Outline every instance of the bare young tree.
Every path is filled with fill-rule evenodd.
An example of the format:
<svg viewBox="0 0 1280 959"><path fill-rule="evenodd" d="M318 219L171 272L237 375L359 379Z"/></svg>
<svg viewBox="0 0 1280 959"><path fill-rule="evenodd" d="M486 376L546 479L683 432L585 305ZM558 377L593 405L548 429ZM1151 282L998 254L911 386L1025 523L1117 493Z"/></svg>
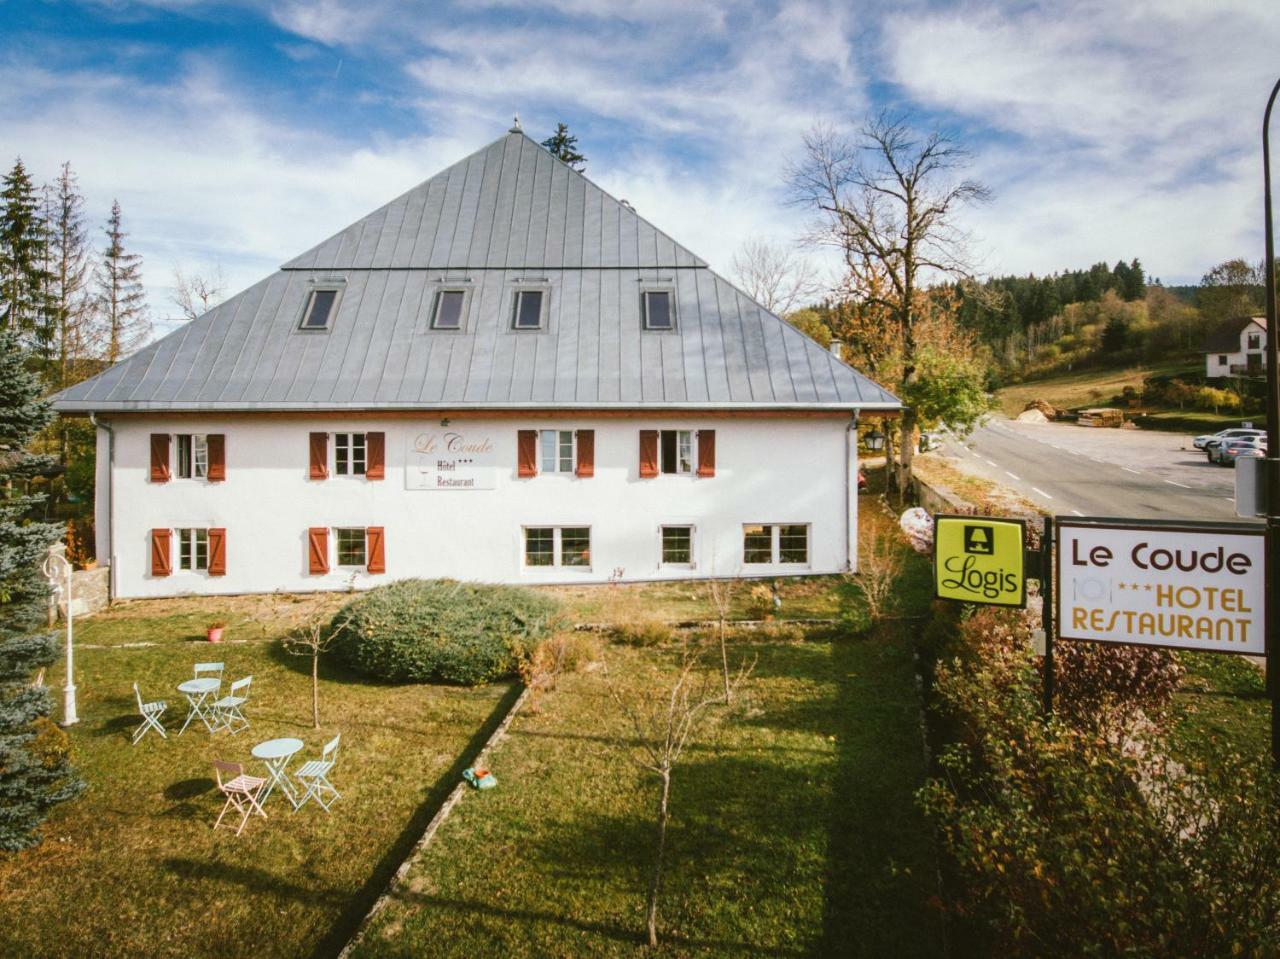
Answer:
<svg viewBox="0 0 1280 959"><path fill-rule="evenodd" d="M871 625L883 619L898 586L904 562L902 548L893 529L876 518L867 517L860 521L858 535L858 572L849 578L862 597Z"/></svg>
<svg viewBox="0 0 1280 959"><path fill-rule="evenodd" d="M629 695L614 684L605 662L604 675L610 695L634 732L633 758L639 766L657 778L659 783L654 859L648 893L647 914L648 946L658 946L657 915L663 875L673 772L683 756L686 747L714 716L712 708L723 701L712 674L699 668L699 656L687 645L682 648L679 668L673 683L657 685L637 695ZM733 682L734 689L747 679L751 667L745 665Z"/></svg>
<svg viewBox="0 0 1280 959"><path fill-rule="evenodd" d="M721 661L725 704L732 703L732 688L727 651L727 624L735 596L741 584L741 580L734 578L723 579L716 576L716 556L713 548L711 575L706 582L707 594L717 615L717 636Z"/></svg>
<svg viewBox="0 0 1280 959"><path fill-rule="evenodd" d="M900 388L907 393L916 373L916 324L921 308L922 281L929 275L955 278L969 275L967 235L956 225L957 212L966 204L988 200L990 191L978 181L956 178L969 161L969 154L940 132L918 135L903 118L884 114L868 119L853 139L828 128L817 128L805 137L804 158L789 171L792 199L818 213L819 221L811 239L842 251L848 290L871 307L882 307L894 318L901 354ZM898 488L904 491L910 478L916 415L908 408L901 419Z"/></svg>
<svg viewBox="0 0 1280 959"><path fill-rule="evenodd" d="M226 286L226 282L220 265L216 265L209 275L198 273L186 273L180 264L174 270L175 289L172 299L179 308L186 320L194 320L222 301Z"/></svg>
<svg viewBox="0 0 1280 959"><path fill-rule="evenodd" d="M326 619L318 616L309 619L291 630L283 639L284 648L291 654L311 657L312 701L313 727L317 730L320 726L318 664L321 655L330 649L340 634L340 630L328 630Z"/></svg>
<svg viewBox="0 0 1280 959"><path fill-rule="evenodd" d="M732 257L731 268L737 283L754 299L775 315L785 316L823 291L823 285L813 264L794 248L759 237L747 239Z"/></svg>

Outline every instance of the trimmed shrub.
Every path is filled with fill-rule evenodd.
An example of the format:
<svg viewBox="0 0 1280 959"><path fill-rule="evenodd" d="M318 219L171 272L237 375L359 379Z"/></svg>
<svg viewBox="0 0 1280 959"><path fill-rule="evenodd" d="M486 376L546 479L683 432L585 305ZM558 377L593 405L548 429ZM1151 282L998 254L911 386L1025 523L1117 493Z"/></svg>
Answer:
<svg viewBox="0 0 1280 959"><path fill-rule="evenodd" d="M617 625L611 631L613 640L622 644L640 647L658 646L670 642L674 636L674 628L663 621L642 619Z"/></svg>
<svg viewBox="0 0 1280 959"><path fill-rule="evenodd" d="M520 659L559 628L559 604L549 597L526 588L455 582L451 580L403 580L370 591L349 602L332 620L327 630L335 636L333 649L336 658L358 672L379 679L401 682L442 682L470 685L482 684L515 673Z"/></svg>

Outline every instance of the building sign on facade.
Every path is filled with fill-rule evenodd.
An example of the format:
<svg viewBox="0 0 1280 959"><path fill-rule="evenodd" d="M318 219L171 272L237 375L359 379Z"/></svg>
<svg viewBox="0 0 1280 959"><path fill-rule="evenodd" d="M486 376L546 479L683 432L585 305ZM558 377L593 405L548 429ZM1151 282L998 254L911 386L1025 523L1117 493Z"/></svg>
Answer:
<svg viewBox="0 0 1280 959"><path fill-rule="evenodd" d="M1242 524L1145 524L1140 521L1076 521L1058 519L1057 612L1059 638L1263 655L1265 648L1264 623L1264 528Z"/></svg>
<svg viewBox="0 0 1280 959"><path fill-rule="evenodd" d="M496 488L496 461L493 443L488 433L442 429L423 431L412 435L407 443L405 482L407 490L491 490Z"/></svg>
<svg viewBox="0 0 1280 959"><path fill-rule="evenodd" d="M1021 607L1026 605L1025 526L1021 520L1006 518L936 515L935 520L935 545L934 568L935 592L939 598L978 604Z"/></svg>

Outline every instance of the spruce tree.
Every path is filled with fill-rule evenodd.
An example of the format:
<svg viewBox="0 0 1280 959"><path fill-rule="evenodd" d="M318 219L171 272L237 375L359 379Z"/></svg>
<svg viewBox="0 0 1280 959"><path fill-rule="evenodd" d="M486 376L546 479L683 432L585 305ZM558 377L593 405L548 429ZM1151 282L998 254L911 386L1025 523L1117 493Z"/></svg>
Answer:
<svg viewBox="0 0 1280 959"><path fill-rule="evenodd" d="M0 303L0 326L17 333L29 343L48 339L48 318L47 301L48 285L46 224L40 213L39 199L30 176L19 157L0 183Z"/></svg>
<svg viewBox="0 0 1280 959"><path fill-rule="evenodd" d="M49 808L78 794L84 787L69 765L66 735L49 719L52 706L47 690L30 685L36 670L54 659L54 637L44 628L49 588L40 568L48 549L61 535L61 525L30 521L31 514L44 498L24 492L29 480L49 466L47 458L34 456L24 450L29 442L53 417L48 401L41 399L41 381L29 368L26 355L12 331L0 330L0 849L17 850L38 841L37 830Z"/></svg>
<svg viewBox="0 0 1280 959"><path fill-rule="evenodd" d="M49 309L56 342L56 366L50 380L56 388L63 389L79 381L88 372L82 368L93 346L92 318L93 304L90 292L91 266L87 231L84 221L84 199L79 190L78 179L67 162L63 164L55 181L46 191L49 244Z"/></svg>
<svg viewBox="0 0 1280 959"><path fill-rule="evenodd" d="M586 157L576 151L577 137L570 134L566 124L561 121L553 135L540 143L548 151L575 170L581 172L585 169Z"/></svg>
<svg viewBox="0 0 1280 959"><path fill-rule="evenodd" d="M150 334L150 324L147 318L142 284L140 255L126 251L119 201L114 200L105 230L109 242L103 253L97 276L105 342L104 358L110 363L114 363L126 356L143 344Z"/></svg>

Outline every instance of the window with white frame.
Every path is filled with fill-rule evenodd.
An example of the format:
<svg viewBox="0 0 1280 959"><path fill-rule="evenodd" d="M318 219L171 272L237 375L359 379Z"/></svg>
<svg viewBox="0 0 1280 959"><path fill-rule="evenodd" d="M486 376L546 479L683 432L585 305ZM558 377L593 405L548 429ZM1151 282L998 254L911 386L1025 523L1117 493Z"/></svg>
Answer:
<svg viewBox="0 0 1280 959"><path fill-rule="evenodd" d="M335 528L336 563L337 567L354 567L363 568L367 566L367 544L366 530L362 528Z"/></svg>
<svg viewBox="0 0 1280 959"><path fill-rule="evenodd" d="M204 571L208 570L208 529L196 528L181 528L177 531L178 549L178 566L179 570Z"/></svg>
<svg viewBox="0 0 1280 959"><path fill-rule="evenodd" d="M551 567L590 568L591 561L590 527L582 526L567 527L525 527L524 532L524 559L526 567Z"/></svg>
<svg viewBox="0 0 1280 959"><path fill-rule="evenodd" d="M643 293L644 319L645 329L653 331L670 331L675 329L675 321L674 300L670 290L648 290Z"/></svg>
<svg viewBox="0 0 1280 959"><path fill-rule="evenodd" d="M1259 349L1261 345L1261 335L1256 333L1252 333L1248 335L1247 344L1247 349Z"/></svg>
<svg viewBox="0 0 1280 959"><path fill-rule="evenodd" d="M808 524L748 524L743 526L743 565L782 565L801 566L809 564L809 542L810 528Z"/></svg>
<svg viewBox="0 0 1280 959"><path fill-rule="evenodd" d="M667 474L692 474L695 468L694 457L693 430L662 430L659 435L660 443L660 472Z"/></svg>
<svg viewBox="0 0 1280 959"><path fill-rule="evenodd" d="M573 473L575 469L575 436L573 430L540 430L539 435L540 450L539 457L541 473Z"/></svg>
<svg viewBox="0 0 1280 959"><path fill-rule="evenodd" d="M544 320L545 291L541 289L518 289L514 297L513 328L517 330L539 330L543 328Z"/></svg>
<svg viewBox="0 0 1280 959"><path fill-rule="evenodd" d="M177 434L177 464L176 475L180 478L206 478L208 470L208 448L206 434Z"/></svg>
<svg viewBox="0 0 1280 959"><path fill-rule="evenodd" d="M366 474L367 464L367 435L362 432L340 432L334 434L334 475L342 475L361 476Z"/></svg>
<svg viewBox="0 0 1280 959"><path fill-rule="evenodd" d="M431 322L431 329L454 331L461 330L463 326L463 314L466 294L466 290L456 289L443 289L437 292Z"/></svg>
<svg viewBox="0 0 1280 959"><path fill-rule="evenodd" d="M693 541L694 527L690 525L670 525L661 527L661 564L665 566L676 566L691 567L693 563Z"/></svg>
<svg viewBox="0 0 1280 959"><path fill-rule="evenodd" d="M1224 366L1228 364L1228 355L1224 354L1218 354L1218 364Z"/></svg>

